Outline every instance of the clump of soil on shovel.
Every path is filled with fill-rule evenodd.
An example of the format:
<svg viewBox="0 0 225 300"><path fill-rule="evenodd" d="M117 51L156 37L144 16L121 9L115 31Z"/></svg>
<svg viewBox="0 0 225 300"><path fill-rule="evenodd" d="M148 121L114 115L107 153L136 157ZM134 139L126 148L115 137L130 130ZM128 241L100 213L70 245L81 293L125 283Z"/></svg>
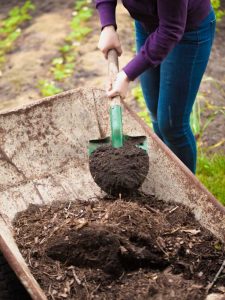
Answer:
<svg viewBox="0 0 225 300"><path fill-rule="evenodd" d="M126 300L147 299L188 300L192 299L203 300L207 294L207 285L213 280L225 257L224 245L196 221L189 209L180 205L165 203L149 196L138 195L132 198L119 200L113 199L108 199L84 202L80 201L63 203L56 202L51 205L42 206L30 205L26 211L19 213L14 223L16 241L30 269L49 299L74 299L78 300L93 299ZM225 272L218 279L211 292L224 293L225 283Z"/></svg>
<svg viewBox="0 0 225 300"><path fill-rule="evenodd" d="M98 148L90 155L89 162L90 173L91 173L94 180L99 186L102 190L111 195L118 196L119 194L124 195L122 196L134 193L142 184L144 180L148 173L149 167L149 160L148 155L146 151L137 146L143 142L143 137L131 138L125 141L124 145L120 148L114 148L110 145L103 145Z"/></svg>

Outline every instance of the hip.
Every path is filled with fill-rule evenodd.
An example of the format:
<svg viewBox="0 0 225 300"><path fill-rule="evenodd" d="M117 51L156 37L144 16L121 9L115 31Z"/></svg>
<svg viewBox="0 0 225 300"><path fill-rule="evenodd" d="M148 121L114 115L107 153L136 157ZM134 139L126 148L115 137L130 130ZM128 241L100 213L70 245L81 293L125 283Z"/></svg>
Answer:
<svg viewBox="0 0 225 300"><path fill-rule="evenodd" d="M200 45L198 44L209 43L213 44L212 43L214 38L216 26L216 19L215 14L213 8L208 15L199 25L196 29L189 31L188 31L184 33L182 38L179 43L195 44Z"/></svg>

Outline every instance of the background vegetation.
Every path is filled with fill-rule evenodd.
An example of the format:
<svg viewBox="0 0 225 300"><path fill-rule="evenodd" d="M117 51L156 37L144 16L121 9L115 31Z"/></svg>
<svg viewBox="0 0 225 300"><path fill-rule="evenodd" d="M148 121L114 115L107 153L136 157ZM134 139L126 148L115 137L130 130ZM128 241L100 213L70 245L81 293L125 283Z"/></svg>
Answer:
<svg viewBox="0 0 225 300"><path fill-rule="evenodd" d="M5 56L8 52L12 50L15 42L21 34L21 27L23 23L31 19L32 18L30 14L30 12L34 10L35 9L35 5L29 0L27 0L21 7L17 6L13 8L9 11L8 17L1 21L0 22L0 70L6 59Z"/></svg>

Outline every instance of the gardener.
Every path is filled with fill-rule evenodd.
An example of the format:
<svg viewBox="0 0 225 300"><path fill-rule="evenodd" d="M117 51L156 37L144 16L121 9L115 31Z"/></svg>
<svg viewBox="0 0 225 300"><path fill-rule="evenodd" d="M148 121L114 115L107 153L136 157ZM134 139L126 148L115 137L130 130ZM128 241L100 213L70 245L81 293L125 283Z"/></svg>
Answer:
<svg viewBox="0 0 225 300"><path fill-rule="evenodd" d="M123 98L125 97L129 86L129 82L140 76L141 85L146 104L150 113L155 132L194 174L196 169L196 142L190 127L190 114L204 73L208 62L215 31L215 15L209 0L123 0L124 5L135 20L137 55L119 73L113 85L107 92L108 96L112 97L119 94ZM99 14L102 28L98 46L107 59L107 54L110 49L116 49L119 55L123 54L116 28L115 11L117 0L95 0Z"/></svg>

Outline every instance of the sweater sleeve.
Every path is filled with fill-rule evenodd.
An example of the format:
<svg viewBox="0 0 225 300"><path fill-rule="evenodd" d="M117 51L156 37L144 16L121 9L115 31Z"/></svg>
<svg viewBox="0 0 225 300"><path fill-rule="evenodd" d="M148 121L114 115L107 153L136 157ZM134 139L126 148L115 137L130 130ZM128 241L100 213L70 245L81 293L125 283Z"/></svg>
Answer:
<svg viewBox="0 0 225 300"><path fill-rule="evenodd" d="M116 28L117 28L116 21L115 13L117 2L117 0L95 0L96 7L98 11L102 28L103 28L107 26L112 25Z"/></svg>
<svg viewBox="0 0 225 300"><path fill-rule="evenodd" d="M188 0L157 0L158 13L159 19L159 25L155 32L152 33L147 39L139 52L123 69L127 75L130 80L133 80L149 68L158 66L180 40L184 33L186 25L187 17L188 4Z"/></svg>

